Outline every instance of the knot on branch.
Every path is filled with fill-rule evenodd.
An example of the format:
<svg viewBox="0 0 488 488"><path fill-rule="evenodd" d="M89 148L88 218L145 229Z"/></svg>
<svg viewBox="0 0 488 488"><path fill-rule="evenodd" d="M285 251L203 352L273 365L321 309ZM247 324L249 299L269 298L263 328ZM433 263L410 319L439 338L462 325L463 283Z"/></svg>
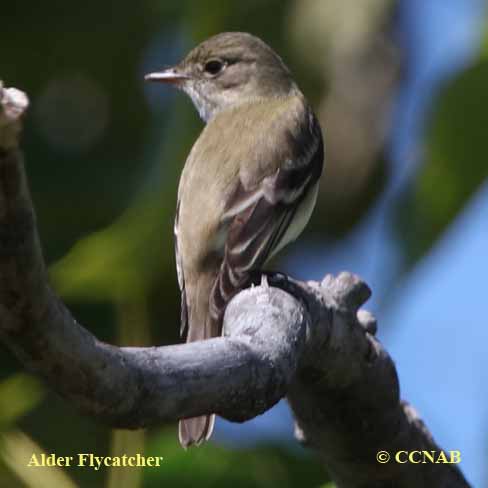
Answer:
<svg viewBox="0 0 488 488"><path fill-rule="evenodd" d="M326 275L321 284L322 288L326 290L328 294L341 309L346 309L355 313L371 296L371 291L367 284L358 276L354 274L346 272L342 272L335 278L331 275Z"/></svg>
<svg viewBox="0 0 488 488"><path fill-rule="evenodd" d="M15 88L4 88L2 81L0 79L0 151L5 152L18 146L18 139L21 129L21 119L29 104L27 95L23 92Z"/></svg>

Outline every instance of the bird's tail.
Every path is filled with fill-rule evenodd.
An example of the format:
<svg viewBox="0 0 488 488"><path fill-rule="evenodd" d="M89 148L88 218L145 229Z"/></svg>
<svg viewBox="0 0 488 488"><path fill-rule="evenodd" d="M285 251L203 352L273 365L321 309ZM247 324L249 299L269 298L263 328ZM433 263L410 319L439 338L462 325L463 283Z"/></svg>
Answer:
<svg viewBox="0 0 488 488"><path fill-rule="evenodd" d="M221 335L221 317L213 318L209 310L209 297L216 278L215 274L210 273L200 276L198 282L187 288L188 317L188 330L186 342L191 342L203 340ZM180 444L185 448L195 445L196 446L209 439L214 429L215 417L213 414L196 417L183 419L179 421L179 436Z"/></svg>
<svg viewBox="0 0 488 488"><path fill-rule="evenodd" d="M189 447L193 445L197 446L203 442L209 439L213 431L215 419L215 414L201 416L185 419L179 421L179 440L181 445L185 448Z"/></svg>

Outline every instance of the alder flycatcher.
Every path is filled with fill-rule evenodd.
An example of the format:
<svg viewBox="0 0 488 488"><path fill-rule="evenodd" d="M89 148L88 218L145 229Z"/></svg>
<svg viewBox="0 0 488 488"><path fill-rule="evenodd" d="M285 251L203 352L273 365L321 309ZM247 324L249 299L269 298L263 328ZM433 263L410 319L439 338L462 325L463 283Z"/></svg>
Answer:
<svg viewBox="0 0 488 488"><path fill-rule="evenodd" d="M182 303L181 326L188 342L206 339L221 335L224 310L230 299L242 289L250 285L252 274L260 270L271 257L300 234L309 219L316 201L319 180L323 165L323 143L319 123L281 58L263 41L247 33L230 32L215 35L195 48L176 66L146 75L146 80L173 84L189 95L206 125L191 150L180 178L175 224L176 263ZM179 425L179 441L185 447L207 440L212 433L215 415L183 419Z"/></svg>

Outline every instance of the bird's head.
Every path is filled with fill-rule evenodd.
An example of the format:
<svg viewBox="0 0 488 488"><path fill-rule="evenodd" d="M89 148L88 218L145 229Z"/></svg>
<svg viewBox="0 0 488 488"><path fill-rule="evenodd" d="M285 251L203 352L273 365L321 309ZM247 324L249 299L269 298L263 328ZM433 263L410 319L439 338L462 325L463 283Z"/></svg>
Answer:
<svg viewBox="0 0 488 488"><path fill-rule="evenodd" d="M146 75L146 80L173 84L187 93L191 98L202 119L207 121L219 112L256 99L288 95L295 87L291 74L281 59L271 48L258 38L248 33L230 32L219 34L206 40L195 48L178 64L172 67Z"/></svg>

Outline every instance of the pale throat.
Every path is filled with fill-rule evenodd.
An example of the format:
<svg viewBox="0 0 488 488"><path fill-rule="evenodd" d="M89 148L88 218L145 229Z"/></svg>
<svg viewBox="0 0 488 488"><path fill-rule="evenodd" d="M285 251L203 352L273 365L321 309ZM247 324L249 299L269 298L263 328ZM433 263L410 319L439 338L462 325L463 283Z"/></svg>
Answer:
<svg viewBox="0 0 488 488"><path fill-rule="evenodd" d="M221 96L219 100L215 100L212 96L207 96L203 91L197 88L193 84L189 83L182 87L182 88L191 99L202 120L207 123L216 115L222 111L231 109L244 104L256 101L262 101L263 99L276 98L284 95L283 90L276 90L276 93L258 93L251 95L248 93L230 93L226 96ZM286 91L286 95L290 95L294 92L299 92L297 86L292 82Z"/></svg>
<svg viewBox="0 0 488 488"><path fill-rule="evenodd" d="M202 120L207 123L215 114L219 110L216 104L203 95L200 90L196 89L192 84L188 84L182 88L185 92L191 99Z"/></svg>
<svg viewBox="0 0 488 488"><path fill-rule="evenodd" d="M249 97L242 96L242 97L237 96L231 97L221 97L221 99L217 101L207 96L200 90L191 85L187 85L184 90L191 99L202 120L207 123L220 112L236 107L249 101Z"/></svg>

